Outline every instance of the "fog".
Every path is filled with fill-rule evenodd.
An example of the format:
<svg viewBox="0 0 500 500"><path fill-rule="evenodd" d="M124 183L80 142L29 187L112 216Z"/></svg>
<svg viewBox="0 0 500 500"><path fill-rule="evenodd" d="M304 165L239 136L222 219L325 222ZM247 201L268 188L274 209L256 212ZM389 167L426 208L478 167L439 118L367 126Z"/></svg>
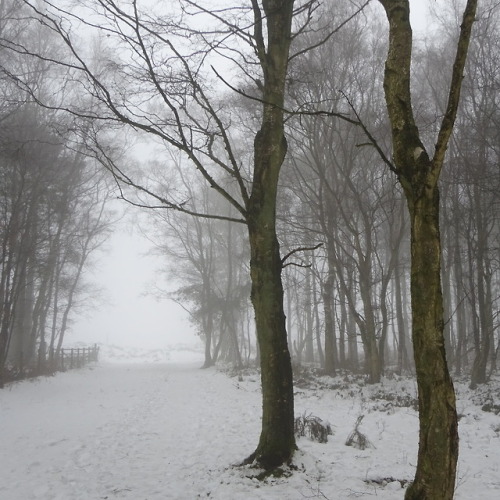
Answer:
<svg viewBox="0 0 500 500"><path fill-rule="evenodd" d="M133 224L132 219L126 216L118 225L102 251L95 255L96 262L93 269L89 270L86 279L101 290L95 304L87 311L75 317L75 322L67 336L66 343L80 342L113 344L136 347L151 348L163 348L176 343L198 344L200 342L188 320L188 314L181 306L168 299L159 300L153 294L155 283L172 292L176 288L156 279L164 261L158 256L151 255L151 244Z"/></svg>
<svg viewBox="0 0 500 500"><path fill-rule="evenodd" d="M315 2L255 2L212 9L188 0L180 18L146 2L80 2L74 12L63 10L59 2L25 0L2 12L0 47L7 56L0 62L8 104L0 110L2 272L0 341L0 431L0 468L11 475L0 487L0 498L152 498L341 498L369 495L395 500L409 484L407 498L498 498L500 424L498 354L500 265L498 259L498 117L496 54L500 53L500 4L492 0L476 15L476 0L468 0L457 45L457 17L445 0L411 1L416 44L413 58L407 2L377 1L340 29L333 29L356 5L337 11L333 2L315 20ZM202 340L196 334L184 306L169 299L178 288L193 306ZM210 58L216 53L227 65L214 76ZM141 207L157 207L143 212L116 199L118 195ZM152 254L153 239L164 246L165 255ZM387 42L385 36L383 9L392 28ZM168 148L159 152L151 146L159 139ZM430 18L442 26L439 41ZM109 171L118 192L110 191ZM97 342L101 349L79 348ZM427 4L438 12L425 16ZM171 280L166 269L183 281Z"/></svg>
<svg viewBox="0 0 500 500"><path fill-rule="evenodd" d="M148 348L162 348L176 343L199 344L200 340L194 331L188 320L188 313L178 304L171 300L165 299L160 300L154 296L153 290L155 282L171 292L176 286L157 281L158 271L163 265L162 258L151 254L152 244L133 225L132 218L127 218L119 223L106 246L107 250L100 253L95 268L88 272L88 279L103 291L96 303L89 311L74 318L74 324L65 342L105 343ZM425 31L428 26L426 22L427 3L420 0L412 0L411 5L411 18L416 34Z"/></svg>
<svg viewBox="0 0 500 500"><path fill-rule="evenodd" d="M102 292L95 306L89 311L74 318L74 324L67 336L66 342L104 343L149 348L161 348L177 343L199 344L200 340L194 331L188 320L188 314L179 304L167 299L160 300L155 297L153 291L159 270L164 264L160 256L151 255L152 245L134 225L131 217L120 222L106 246L107 250L100 253L94 269L88 272L88 280L100 288ZM412 23L417 34L427 28L426 19L427 3L419 0L412 0L411 5L411 13ZM175 286L156 281L171 292Z"/></svg>

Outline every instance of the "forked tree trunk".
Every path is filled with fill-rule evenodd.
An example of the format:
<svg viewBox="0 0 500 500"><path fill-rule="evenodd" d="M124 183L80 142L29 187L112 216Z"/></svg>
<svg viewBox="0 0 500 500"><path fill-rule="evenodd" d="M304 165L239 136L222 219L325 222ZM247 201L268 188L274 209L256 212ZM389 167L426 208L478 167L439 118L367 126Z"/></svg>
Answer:
<svg viewBox="0 0 500 500"><path fill-rule="evenodd" d="M418 388L420 429L417 468L414 481L407 490L406 500L449 500L453 499L458 453L458 429L454 389L448 370L445 353L444 336L443 301L441 283L441 247L439 227L439 195L438 182L450 136L455 122L468 47L476 10L477 0L468 0L464 15L457 47L446 110L437 139L434 157L430 159L420 139L419 132L414 120L410 88L412 41L409 0L379 0L386 12L389 23L389 46L384 75L384 90L392 131L394 165L386 160L398 177L405 193L411 221L411 281L412 333Z"/></svg>

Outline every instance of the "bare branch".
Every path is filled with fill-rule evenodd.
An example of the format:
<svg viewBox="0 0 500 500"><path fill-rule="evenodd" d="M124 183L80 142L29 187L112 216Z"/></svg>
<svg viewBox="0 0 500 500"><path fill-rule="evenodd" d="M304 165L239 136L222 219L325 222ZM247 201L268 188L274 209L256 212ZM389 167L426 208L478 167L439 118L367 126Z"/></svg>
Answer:
<svg viewBox="0 0 500 500"><path fill-rule="evenodd" d="M462 80L471 36L472 28L475 19L477 7L477 0L468 0L464 11L453 69L448 98L447 107L441 125L439 132L434 155L432 162L436 171L435 175L439 176L455 121L460 97Z"/></svg>
<svg viewBox="0 0 500 500"><path fill-rule="evenodd" d="M161 121L155 122L156 115L150 112L149 116L116 99L106 85L85 61L74 45L69 32L65 30L58 19L47 12L24 0L37 16L37 20L60 37L74 59L71 63L50 59L21 47L10 46L10 49L81 73L88 81L91 86L90 94L106 108L106 113L100 114L96 111L84 112L78 109L61 105L51 105L37 97L29 85L13 75L13 80L39 104L47 109L62 110L80 118L121 123L159 138L187 155L193 163L195 167L214 189L244 216L248 197L245 183L240 174L239 167L232 150L230 141L223 123L199 84L188 62L171 41L152 29L146 22L140 20L136 1L132 2L133 13L128 13L119 8L115 2L99 0L99 4L114 21L123 23L123 27L118 26L114 29L98 26L54 6L57 11L87 25L121 37L144 63L147 76L158 96L172 114L172 122L175 132L170 133L161 126ZM156 71L151 51L144 38L146 34L165 44L183 68L192 92L191 96L198 105L213 119L228 156L229 164L217 157L213 151L202 152L236 179L243 201L243 205L218 183L196 154L200 152L193 143L193 128L185 123L181 116L181 111L192 119L183 103L177 103L174 96L169 94ZM200 127L199 131L210 141L214 133ZM124 33L123 28L133 30L133 37Z"/></svg>
<svg viewBox="0 0 500 500"><path fill-rule="evenodd" d="M191 210L185 206L187 202L179 203L175 203L169 200L141 184L131 179L123 170L118 167L114 161L98 142L94 142L95 149L88 145L88 149L94 152L94 158L111 173L115 181L120 192L119 198L136 207L152 209L170 209L200 218L222 220L246 224L245 219L239 219L231 217L214 214L208 214ZM122 189L122 185L132 187L138 191L159 202L161 205L153 205L144 203L134 202L125 196Z"/></svg>
<svg viewBox="0 0 500 500"><path fill-rule="evenodd" d="M264 68L265 61L266 57L266 49L263 36L263 30L262 13L258 4L257 0L251 0L254 14L254 22L255 20L254 29L254 35L256 46L256 52L259 59Z"/></svg>
<svg viewBox="0 0 500 500"><path fill-rule="evenodd" d="M284 267L287 265L292 265L290 264L285 264L286 260L287 260L293 255L299 252L308 251L313 251L323 246L323 243L319 243L313 247L299 247L294 249L286 254L281 260L282 266Z"/></svg>
<svg viewBox="0 0 500 500"><path fill-rule="evenodd" d="M391 162L380 146L377 141L365 125L350 99L342 90L339 91L346 100L348 102L349 106L355 115L358 121L357 125L361 127L366 136L370 142L367 144L361 144L357 146L371 145L374 147L382 160L388 167L394 173L398 174L398 170L395 165Z"/></svg>
<svg viewBox="0 0 500 500"><path fill-rule="evenodd" d="M330 38L347 24L367 7L371 0L366 0L364 4L359 7L355 12L327 34L326 36L316 43L305 48L289 56L289 61L314 49L320 46L325 44Z"/></svg>
<svg viewBox="0 0 500 500"><path fill-rule="evenodd" d="M299 111L289 110L283 107L266 101L259 97L250 95L235 87L228 82L216 70L212 65L212 69L219 79L232 90L241 96L260 103L264 105L274 106L276 108L291 116L323 116L336 117L355 125L359 125L359 122L350 118L344 114L336 112L324 110L312 111Z"/></svg>

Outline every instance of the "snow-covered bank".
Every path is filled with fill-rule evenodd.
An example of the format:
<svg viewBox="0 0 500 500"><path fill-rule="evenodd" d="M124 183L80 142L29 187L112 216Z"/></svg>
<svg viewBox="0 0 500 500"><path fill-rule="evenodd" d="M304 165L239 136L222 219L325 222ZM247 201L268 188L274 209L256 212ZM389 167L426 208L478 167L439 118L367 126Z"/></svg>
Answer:
<svg viewBox="0 0 500 500"><path fill-rule="evenodd" d="M115 363L119 362L126 363L164 363L168 362L183 363L198 362L201 366L204 360L203 347L201 342L198 344L177 344L155 349L139 348L132 346L128 346L109 344L100 344L99 360L105 362L110 362Z"/></svg>
<svg viewBox="0 0 500 500"><path fill-rule="evenodd" d="M358 498L403 499L404 492L399 481L381 481L385 479L409 480L413 477L417 444L417 415L413 409L370 400L372 394L381 390L398 394L412 390L412 383L388 381L376 388L328 389L297 387L296 414L310 413L331 421L334 433L324 445L301 438L295 464L298 468L291 476L262 482L252 478L253 469L230 467L252 452L257 442L260 428L260 393L257 375L246 375L241 381L213 370L199 370L200 362L134 364L102 362L97 366L15 384L0 392L0 469L2 473L0 500L77 500L120 499L149 500L210 498L221 500L326 498L332 500ZM469 391L463 391L464 397L459 400L461 445L457 500L492 500L500 498L500 417L483 411L468 399ZM360 428L376 447L362 450L343 445L360 414L366 415Z"/></svg>

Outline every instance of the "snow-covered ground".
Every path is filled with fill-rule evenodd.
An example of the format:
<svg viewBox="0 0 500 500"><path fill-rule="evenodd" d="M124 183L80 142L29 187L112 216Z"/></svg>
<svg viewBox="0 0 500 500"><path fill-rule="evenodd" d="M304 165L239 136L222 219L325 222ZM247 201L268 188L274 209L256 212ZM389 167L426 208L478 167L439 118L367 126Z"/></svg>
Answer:
<svg viewBox="0 0 500 500"><path fill-rule="evenodd" d="M253 477L258 472L250 468L234 466L254 450L259 436L261 403L258 374L249 372L240 377L231 377L214 369L200 371L201 355L193 352L166 352L146 355L150 362L128 362L125 349L103 349L101 362L97 365L48 377L13 384L0 391L0 500L88 500L111 499L150 500L211 498L219 500L262 499L298 500L316 498L335 500L355 498L402 499L405 493L400 483L413 478L416 458L418 418L414 409L397 405L414 396L414 382L406 380L386 380L376 387L361 387L339 378L328 382L329 388L322 387L322 382L299 381L296 390L296 415L313 414L330 421L334 432L326 445L299 438L294 470L290 476L259 481ZM472 401L470 392L460 385L459 400L461 448L456 500L497 500L500 496L500 416L484 411ZM359 430L372 442L373 447L362 450L344 445L359 415L365 415ZM121 363L112 362L120 351ZM378 394L382 399L375 402L371 396Z"/></svg>

